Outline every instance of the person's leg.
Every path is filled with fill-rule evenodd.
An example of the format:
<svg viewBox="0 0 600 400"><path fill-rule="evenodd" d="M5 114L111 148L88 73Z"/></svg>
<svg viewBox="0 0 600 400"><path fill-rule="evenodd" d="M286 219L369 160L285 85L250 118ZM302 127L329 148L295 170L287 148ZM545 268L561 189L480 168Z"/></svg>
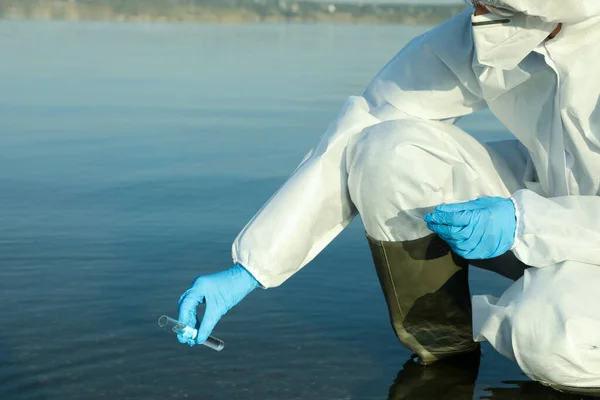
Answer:
<svg viewBox="0 0 600 400"><path fill-rule="evenodd" d="M387 122L371 127L358 139L349 144L346 162L350 195L364 222L375 265L388 307L393 328L402 343L417 354L424 363L430 363L449 356L470 351L478 347L472 339L470 294L468 284L468 263L451 252L445 242L428 230L422 217L439 204L466 201L485 196L508 196L522 186L504 159L457 127L439 122L400 120Z"/></svg>
<svg viewBox="0 0 600 400"><path fill-rule="evenodd" d="M474 301L474 324L477 340L487 340L500 353L516 361L526 375L537 381L561 391L583 395L600 396L600 313L596 305L600 303L600 292L597 287L600 280L600 266L568 261L543 268L531 268L498 299L490 296L475 296Z"/></svg>
<svg viewBox="0 0 600 400"><path fill-rule="evenodd" d="M397 120L382 123L369 128L349 144L346 160L350 195L361 216L368 234L374 239L384 241L402 241L419 239L431 234L423 220L424 215L440 204L467 201L486 196L508 196L524 186L505 158L492 149L493 145L484 145L456 126L440 122L416 120Z"/></svg>

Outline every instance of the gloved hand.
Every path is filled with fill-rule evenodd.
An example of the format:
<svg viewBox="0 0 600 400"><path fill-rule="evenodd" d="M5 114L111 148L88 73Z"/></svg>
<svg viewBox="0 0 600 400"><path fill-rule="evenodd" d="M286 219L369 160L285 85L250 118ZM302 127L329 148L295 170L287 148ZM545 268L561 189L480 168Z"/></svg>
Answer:
<svg viewBox="0 0 600 400"><path fill-rule="evenodd" d="M516 219L516 213L513 202L509 199L500 197L488 197L462 203L443 205L436 207L434 212L425 215L424 219L429 229L436 233L447 242L455 253L466 259L487 259L497 257L508 251L515 241Z"/></svg>
<svg viewBox="0 0 600 400"><path fill-rule="evenodd" d="M196 307L201 303L206 303L206 309L195 340L178 334L178 340L191 346L202 343L207 340L215 326L224 314L237 304L259 285L255 278L243 267L238 264L231 268L219 273L198 277L187 291L179 299L179 321L191 327L197 327Z"/></svg>

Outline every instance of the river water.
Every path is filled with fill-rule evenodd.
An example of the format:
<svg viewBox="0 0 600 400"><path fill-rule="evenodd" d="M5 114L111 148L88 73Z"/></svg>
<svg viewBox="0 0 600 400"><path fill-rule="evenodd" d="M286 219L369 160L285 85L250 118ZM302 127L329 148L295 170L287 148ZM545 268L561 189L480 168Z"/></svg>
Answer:
<svg viewBox="0 0 600 400"><path fill-rule="evenodd" d="M429 28L425 26L265 25L194 25L0 21L0 332L0 399L9 399L221 399L552 399L567 398L528 381L515 365L484 345L480 366L476 362L423 369L406 363L410 355L397 341L391 329L360 221L356 221L315 260L281 288L254 292L222 320L214 333L227 343L221 354L203 347L187 348L155 325L160 314L176 315L177 299L197 275L219 271L231 265L230 245L237 233L285 179L315 143L348 95L361 93L368 81L408 40ZM464 119L460 124L477 136L495 138L507 133L487 112ZM489 272L472 270L473 293L500 294L510 282Z"/></svg>

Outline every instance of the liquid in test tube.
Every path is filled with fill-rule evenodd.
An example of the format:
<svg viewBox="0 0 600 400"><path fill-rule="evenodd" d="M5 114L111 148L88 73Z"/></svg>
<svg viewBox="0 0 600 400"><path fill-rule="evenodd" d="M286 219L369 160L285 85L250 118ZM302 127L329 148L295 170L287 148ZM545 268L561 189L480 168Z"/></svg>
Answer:
<svg viewBox="0 0 600 400"><path fill-rule="evenodd" d="M163 314L158 320L159 327L171 330L172 331L185 337L192 338L190 339L195 340L198 334L198 330L182 323ZM202 344L216 351L221 351L224 347L224 342L221 340L212 336L208 336L210 337Z"/></svg>

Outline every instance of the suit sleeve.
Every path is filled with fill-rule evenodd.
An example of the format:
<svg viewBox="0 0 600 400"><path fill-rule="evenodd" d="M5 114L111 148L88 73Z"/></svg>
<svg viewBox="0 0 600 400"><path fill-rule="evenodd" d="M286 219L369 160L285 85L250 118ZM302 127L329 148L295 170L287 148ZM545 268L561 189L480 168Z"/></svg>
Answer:
<svg viewBox="0 0 600 400"><path fill-rule="evenodd" d="M471 70L472 50L472 39L470 35L470 9L412 41L394 57L372 81L362 96L353 96L347 99L338 116L330 125L315 148L311 150L288 180L267 202L244 228L233 243L232 251L234 262L243 265L266 288L280 285L313 259L350 223L357 213L348 192L345 159L348 142L356 135L360 135L368 128L384 121L412 118L449 121L485 107L485 103L480 97L476 78Z"/></svg>
<svg viewBox="0 0 600 400"><path fill-rule="evenodd" d="M597 265L600 258L600 196L570 196L546 198L528 190L519 190L511 198L515 206L517 217L517 226L515 238L512 250L516 257L527 265L535 267L544 267L567 261L575 261Z"/></svg>

